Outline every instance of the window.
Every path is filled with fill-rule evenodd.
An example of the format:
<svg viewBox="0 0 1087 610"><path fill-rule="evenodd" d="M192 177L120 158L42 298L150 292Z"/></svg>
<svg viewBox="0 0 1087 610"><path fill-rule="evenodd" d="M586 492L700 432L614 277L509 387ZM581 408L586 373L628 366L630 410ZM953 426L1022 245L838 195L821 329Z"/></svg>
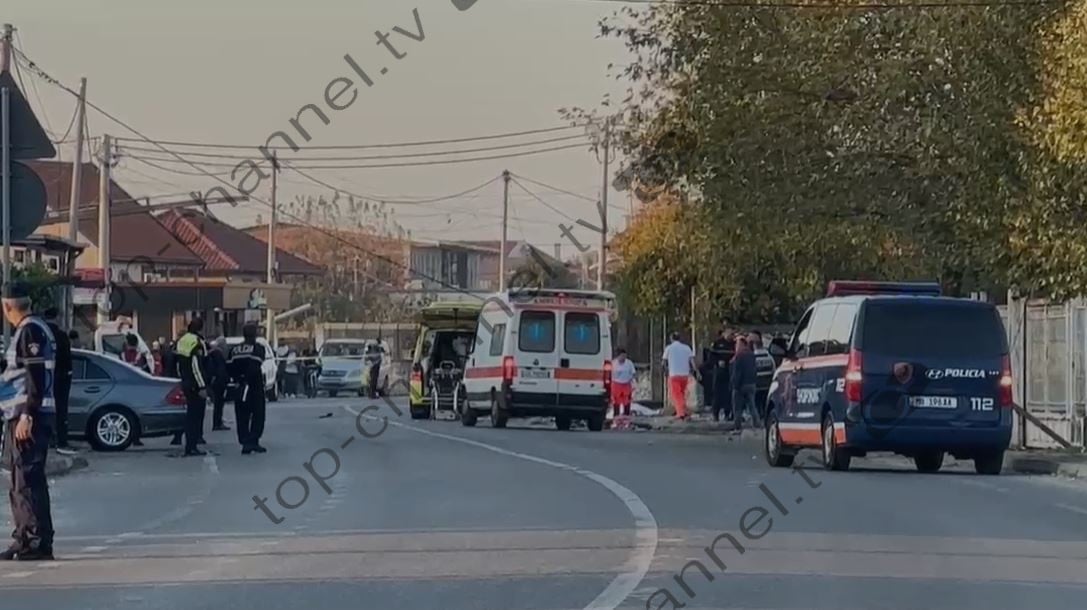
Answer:
<svg viewBox="0 0 1087 610"><path fill-rule="evenodd" d="M577 355L595 355L600 353L601 343L599 315L591 313L566 313L565 317L564 330L564 349L566 353Z"/></svg>
<svg viewBox="0 0 1087 610"><path fill-rule="evenodd" d="M860 350L867 352L894 355L902 358L933 356L952 358L983 357L997 357L1007 353L1005 334L1002 323L994 307L985 304L949 302L938 304L906 301L900 302L870 302L864 308Z"/></svg>
<svg viewBox="0 0 1087 610"><path fill-rule="evenodd" d="M834 305L823 304L816 307L809 327L807 339L807 353L801 355L810 356L820 356L826 354L826 345L829 337L830 329L837 307Z"/></svg>
<svg viewBox="0 0 1087 610"><path fill-rule="evenodd" d="M552 312L534 311L526 311L521 314L519 330L519 351L528 352L549 353L555 350L555 317Z"/></svg>
<svg viewBox="0 0 1087 610"><path fill-rule="evenodd" d="M501 356L503 353L506 325L504 324L498 324L493 326L489 349L489 356Z"/></svg>
<svg viewBox="0 0 1087 610"><path fill-rule="evenodd" d="M852 337L853 325L857 310L857 305L844 303L838 305L830 329L826 346L825 354L844 354L848 352Z"/></svg>
<svg viewBox="0 0 1087 610"><path fill-rule="evenodd" d="M107 372L98 365L85 358L73 358L72 369L73 381L106 381L111 380Z"/></svg>
<svg viewBox="0 0 1087 610"><path fill-rule="evenodd" d="M790 344L790 350L798 356L807 351L807 340L808 332L813 310L809 309L801 319L794 332Z"/></svg>

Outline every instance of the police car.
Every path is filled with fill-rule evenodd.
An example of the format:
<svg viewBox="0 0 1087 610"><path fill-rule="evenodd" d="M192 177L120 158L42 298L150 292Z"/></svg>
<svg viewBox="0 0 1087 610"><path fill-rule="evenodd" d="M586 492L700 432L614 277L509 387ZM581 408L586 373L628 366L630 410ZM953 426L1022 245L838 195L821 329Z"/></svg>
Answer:
<svg viewBox="0 0 1087 610"><path fill-rule="evenodd" d="M1012 376L1005 332L995 306L984 302L942 297L939 285L923 283L831 282L827 297L813 304L800 320L771 385L767 405L765 454L771 466L789 467L800 448L820 448L824 467L834 470L848 470L852 457L874 452L891 452L911 457L921 472L938 472L946 455L973 460L978 474L1000 474L1012 431Z"/></svg>

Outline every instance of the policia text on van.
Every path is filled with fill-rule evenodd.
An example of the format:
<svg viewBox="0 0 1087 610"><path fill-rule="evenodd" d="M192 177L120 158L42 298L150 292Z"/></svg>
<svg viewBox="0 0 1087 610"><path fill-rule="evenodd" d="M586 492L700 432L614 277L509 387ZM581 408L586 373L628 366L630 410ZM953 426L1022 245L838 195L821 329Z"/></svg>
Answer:
<svg viewBox="0 0 1087 610"><path fill-rule="evenodd" d="M960 459L972 459L979 474L999 474L1012 433L1012 377L1005 332L995 307L989 303L942 297L938 284L832 282L828 297L813 304L796 327L785 360L775 374L767 404L766 456L772 466L790 466L798 448L820 448L826 468L848 470L851 458L875 451L893 452L912 457L919 471L939 471L947 452Z"/></svg>

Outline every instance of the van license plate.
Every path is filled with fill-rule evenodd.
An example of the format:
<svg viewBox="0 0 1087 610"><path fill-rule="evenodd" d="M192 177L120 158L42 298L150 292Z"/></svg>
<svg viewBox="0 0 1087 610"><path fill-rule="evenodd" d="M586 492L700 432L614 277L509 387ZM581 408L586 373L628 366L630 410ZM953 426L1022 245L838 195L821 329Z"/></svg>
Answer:
<svg viewBox="0 0 1087 610"><path fill-rule="evenodd" d="M958 402L956 397L911 396L909 399L910 406L916 408L954 409L958 408Z"/></svg>
<svg viewBox="0 0 1087 610"><path fill-rule="evenodd" d="M522 378L541 379L546 379L550 378L550 373L548 370L522 369L521 374Z"/></svg>

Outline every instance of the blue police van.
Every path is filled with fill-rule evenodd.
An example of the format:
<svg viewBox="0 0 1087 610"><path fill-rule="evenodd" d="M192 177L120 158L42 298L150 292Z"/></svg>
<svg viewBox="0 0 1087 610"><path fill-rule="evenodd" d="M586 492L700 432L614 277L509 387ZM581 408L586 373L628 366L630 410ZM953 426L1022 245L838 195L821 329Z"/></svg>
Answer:
<svg viewBox="0 0 1087 610"><path fill-rule="evenodd" d="M831 282L827 297L814 303L800 319L773 380L767 400L765 455L774 467L790 467L799 449L819 448L826 469L847 470L853 457L862 457L871 452L892 452L912 458L919 472L938 472L947 453L958 459L972 459L979 474L1000 474L1012 431L1012 376L1005 330L995 306L987 303L941 296L938 283Z"/></svg>

